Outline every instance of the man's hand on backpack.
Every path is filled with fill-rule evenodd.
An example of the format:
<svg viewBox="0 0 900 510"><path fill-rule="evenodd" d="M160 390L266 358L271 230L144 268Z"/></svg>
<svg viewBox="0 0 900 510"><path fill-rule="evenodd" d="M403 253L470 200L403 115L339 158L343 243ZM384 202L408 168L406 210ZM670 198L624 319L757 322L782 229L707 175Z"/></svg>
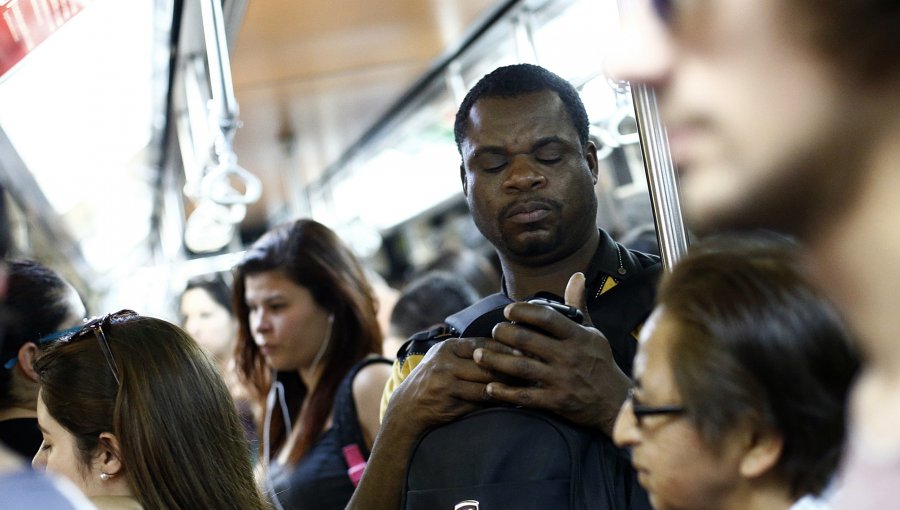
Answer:
<svg viewBox="0 0 900 510"><path fill-rule="evenodd" d="M524 303L514 303L506 307L504 314L511 322L498 324L492 332L495 340L526 355L496 351L489 345L476 349L472 356L477 364L486 370L529 381L533 384L521 386L494 381L488 384L485 391L493 399L527 407L551 411L573 422L601 430L610 436L614 422L631 382L615 363L608 341L592 324L584 300L584 276L577 272L569 281L566 291L566 303L581 309L585 317L585 325L578 325L558 312L543 306Z"/></svg>
<svg viewBox="0 0 900 510"><path fill-rule="evenodd" d="M473 353L477 348L488 347L494 352L506 352L512 354L511 349L489 338L451 338L441 342L430 349L424 358L397 388L391 397L386 414L401 416L407 427L413 427L413 433L421 433L431 426L446 423L483 407L490 399L485 385L497 379L496 375L473 362Z"/></svg>

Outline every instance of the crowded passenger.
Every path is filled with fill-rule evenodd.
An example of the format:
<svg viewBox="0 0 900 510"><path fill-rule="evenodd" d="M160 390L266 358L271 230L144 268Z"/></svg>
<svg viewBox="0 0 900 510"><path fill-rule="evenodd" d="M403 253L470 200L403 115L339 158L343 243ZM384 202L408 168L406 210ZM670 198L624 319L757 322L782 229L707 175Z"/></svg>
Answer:
<svg viewBox="0 0 900 510"><path fill-rule="evenodd" d="M233 358L237 334L237 322L231 313L232 291L220 274L212 274L192 278L187 283L180 297L180 311L183 327L212 358L222 373L227 373L229 364Z"/></svg>
<svg viewBox="0 0 900 510"><path fill-rule="evenodd" d="M402 345L413 335L443 322L444 318L467 307L479 299L477 292L467 281L446 271L434 270L426 271L406 284L403 288L391 312L389 332L385 340L386 344L390 343L392 350L384 350L394 357Z"/></svg>
<svg viewBox="0 0 900 510"><path fill-rule="evenodd" d="M247 438L254 452L256 451L257 439L255 424L255 416L261 415L261 408L254 410L252 401L247 390L239 380L234 363L234 354L237 338L237 320L233 317L231 309L232 291L221 274L215 273L209 275L197 276L188 281L180 297L180 313L183 327L212 358L228 387L236 406Z"/></svg>
<svg viewBox="0 0 900 510"><path fill-rule="evenodd" d="M16 452L7 447L4 440L0 440L0 492L3 496L3 507L10 510L22 510L36 508L58 510L89 510L95 508L72 482L61 476L47 475L28 468L24 458ZM7 262L3 261L0 265L0 352L7 352L4 348L6 331L14 325L5 304L8 283L7 278ZM0 186L0 258L4 258L9 251L11 240L8 230L8 220L6 209L5 191Z"/></svg>
<svg viewBox="0 0 900 510"><path fill-rule="evenodd" d="M849 389L859 363L839 313L810 282L797 251L786 244L762 238L716 240L694 248L663 280L656 309L642 330L634 368L634 387L617 420L614 437L619 445L630 448L632 461L655 509L691 508L762 510L817 508L810 496L817 496L828 486L841 454L845 432L844 419Z"/></svg>
<svg viewBox="0 0 900 510"><path fill-rule="evenodd" d="M393 390L369 464L349 509L397 509L404 490L404 472L414 444L424 431L496 402L546 410L593 430L608 444L616 416L631 384L629 373L637 345L633 333L651 311L659 260L624 248L596 226L597 200L594 189L598 176L596 149L588 139L588 118L575 87L541 67L523 64L499 68L482 79L467 95L457 114L455 134L462 161L460 172L463 192L476 225L499 254L503 274L502 291L514 302L503 311L508 321L493 328L493 338L454 338L453 330L408 343L400 353L387 391ZM604 451L610 490L606 496L616 508L650 508L624 455L610 444ZM596 329L577 325L563 315L541 306L520 301L543 290L566 298L566 302L586 310ZM502 376L528 382L522 386L502 383Z"/></svg>
<svg viewBox="0 0 900 510"><path fill-rule="evenodd" d="M821 284L844 311L859 338L865 368L854 391L851 429L842 506L849 509L894 507L900 490L900 318L896 312L900 275L884 266L900 259L900 240L892 220L900 215L900 143L900 3L875 0L846 1L656 2L644 0L625 3L623 46L608 66L615 76L654 87L668 132L671 149L681 177L682 204L692 226L703 230L763 226L798 235L808 246Z"/></svg>
<svg viewBox="0 0 900 510"><path fill-rule="evenodd" d="M442 271L450 273L469 284L476 292L479 297L484 297L498 291L497 285L500 275L490 260L474 249L463 247L453 247L443 249L421 269L420 275L432 271Z"/></svg>
<svg viewBox="0 0 900 510"><path fill-rule="evenodd" d="M5 305L10 317L5 333L5 340L0 350L3 366L0 370L0 440L19 454L29 458L34 456L41 444L41 436L37 424L38 377L31 364L46 343L58 337L69 328L81 324L86 314L85 307L75 288L53 270L35 261L29 260L14 260L6 263L6 296Z"/></svg>
<svg viewBox="0 0 900 510"><path fill-rule="evenodd" d="M404 342L414 334L439 324L448 316L463 309L476 302L479 297L474 288L465 280L446 271L427 271L411 281L404 287L391 313L391 323L390 336Z"/></svg>
<svg viewBox="0 0 900 510"><path fill-rule="evenodd" d="M288 509L341 509L347 504L379 426L379 399L391 366L380 356L382 336L376 317L377 304L363 270L353 253L330 229L314 221L305 219L271 229L251 246L235 269L234 294L239 327L237 362L241 375L251 384L261 404L265 401L264 420L260 427L262 464L270 469L265 482L276 507Z"/></svg>
<svg viewBox="0 0 900 510"><path fill-rule="evenodd" d="M37 359L33 365L41 380L37 411L43 442L32 464L70 478L99 508L120 509L229 508L262 509L267 507L255 483L244 434L225 385L210 359L183 330L167 322L125 310L90 321L77 331L54 342Z"/></svg>

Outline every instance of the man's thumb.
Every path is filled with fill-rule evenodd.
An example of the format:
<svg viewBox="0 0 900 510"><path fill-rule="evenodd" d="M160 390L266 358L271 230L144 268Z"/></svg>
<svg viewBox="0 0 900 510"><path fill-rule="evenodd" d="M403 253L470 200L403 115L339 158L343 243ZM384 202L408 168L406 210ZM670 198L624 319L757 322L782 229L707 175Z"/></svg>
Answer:
<svg viewBox="0 0 900 510"><path fill-rule="evenodd" d="M591 327L593 326L587 307L585 295L585 278L584 274L580 272L576 272L570 277L565 290L565 304L575 307L582 311L584 318L583 325Z"/></svg>

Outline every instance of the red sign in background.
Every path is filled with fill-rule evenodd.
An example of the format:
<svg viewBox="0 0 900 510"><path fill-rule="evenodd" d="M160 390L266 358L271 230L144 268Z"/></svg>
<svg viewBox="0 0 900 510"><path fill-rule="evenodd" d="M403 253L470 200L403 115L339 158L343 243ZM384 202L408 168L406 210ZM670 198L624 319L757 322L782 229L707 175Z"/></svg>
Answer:
<svg viewBox="0 0 900 510"><path fill-rule="evenodd" d="M0 77L9 71L29 53L75 15L83 9L92 0L0 0L0 58Z"/></svg>

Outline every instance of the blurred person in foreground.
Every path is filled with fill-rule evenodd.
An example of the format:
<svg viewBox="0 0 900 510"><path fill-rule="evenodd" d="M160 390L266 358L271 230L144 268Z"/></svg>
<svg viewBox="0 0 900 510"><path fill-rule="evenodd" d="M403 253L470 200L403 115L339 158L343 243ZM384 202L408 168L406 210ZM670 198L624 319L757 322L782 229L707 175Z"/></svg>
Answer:
<svg viewBox="0 0 900 510"><path fill-rule="evenodd" d="M828 508L817 497L829 483L840 458L845 434L844 418L849 390L859 362L851 347L849 335L836 308L810 282L796 249L770 239L730 239L699 244L664 278L658 294L658 304L641 333L641 342L635 361L635 385L618 418L613 437L619 445L631 449L632 461L655 509L775 510Z"/></svg>
<svg viewBox="0 0 900 510"><path fill-rule="evenodd" d="M853 392L850 443L844 467L845 488L838 506L855 509L895 507L900 492L900 315L896 310L900 297L900 273L891 268L892 262L900 261L900 236L893 221L900 216L900 35L900 2L877 0L777 0L686 2L638 0L624 2L622 47L607 64L613 76L654 87L668 133L670 147L680 175L683 204L691 226L700 231L762 226L794 234L807 243L819 282L842 309L858 337L865 366Z"/></svg>
<svg viewBox="0 0 900 510"><path fill-rule="evenodd" d="M92 320L77 331L52 344L35 361L34 368L40 377L38 419L43 437L41 448L33 460L33 465L66 476L101 508L118 509L232 508L261 509L267 508L254 481L247 443L226 387L209 357L185 331L167 322L125 310Z"/></svg>
<svg viewBox="0 0 900 510"><path fill-rule="evenodd" d="M378 415L381 394L391 366L381 357L382 333L376 317L377 303L362 266L345 243L330 228L305 218L271 229L248 249L234 271L234 305L239 324L237 363L240 373L256 393L257 400L266 407L260 429L260 458L267 489L276 508L333 510L343 508L351 496L379 426Z"/></svg>
<svg viewBox="0 0 900 510"><path fill-rule="evenodd" d="M6 307L11 318L6 330L5 340L0 348L0 359L3 365L0 369L0 440L21 455L30 458L37 452L42 440L37 424L38 376L31 364L46 344L66 333L67 328L81 325L86 314L85 307L75 288L53 270L33 260L14 260L6 263L7 275Z"/></svg>

